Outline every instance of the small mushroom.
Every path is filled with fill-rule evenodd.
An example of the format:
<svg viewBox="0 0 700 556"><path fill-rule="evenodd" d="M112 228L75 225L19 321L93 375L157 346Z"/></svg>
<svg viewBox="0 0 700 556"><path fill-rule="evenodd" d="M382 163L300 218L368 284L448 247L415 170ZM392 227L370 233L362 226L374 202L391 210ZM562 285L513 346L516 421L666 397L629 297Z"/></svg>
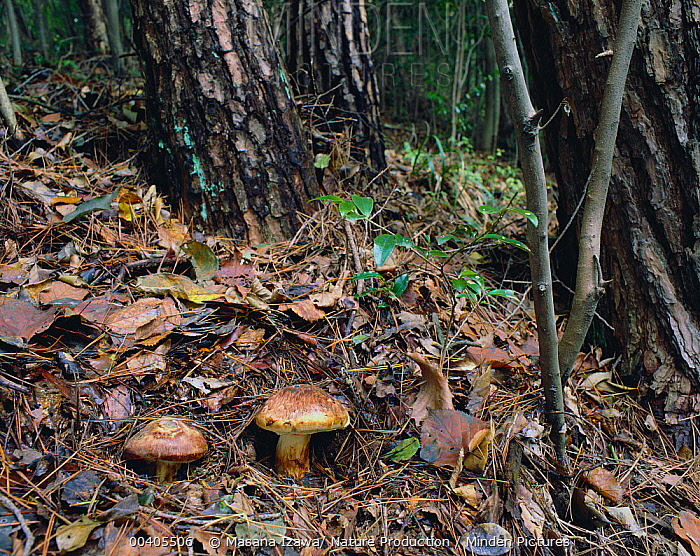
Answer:
<svg viewBox="0 0 700 556"><path fill-rule="evenodd" d="M350 421L347 409L333 397L318 387L307 385L297 385L283 388L267 400L256 415L256 423L260 428L274 432L279 435L276 451L276 469L279 474L297 478L304 477L310 470L309 442L312 434L346 428Z"/></svg>
<svg viewBox="0 0 700 556"><path fill-rule="evenodd" d="M197 430L179 419L167 418L160 418L149 423L127 441L124 447L124 454L127 459L141 459L155 462L156 468L156 475L159 483L169 483L173 482L178 469L182 463L187 463L201 458L208 453L208 445L203 435Z"/></svg>

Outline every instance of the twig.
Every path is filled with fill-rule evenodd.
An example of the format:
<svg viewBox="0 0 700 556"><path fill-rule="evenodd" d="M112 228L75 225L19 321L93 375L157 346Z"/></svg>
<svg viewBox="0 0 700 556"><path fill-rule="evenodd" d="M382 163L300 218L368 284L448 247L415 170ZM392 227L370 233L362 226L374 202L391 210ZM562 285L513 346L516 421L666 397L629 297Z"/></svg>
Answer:
<svg viewBox="0 0 700 556"><path fill-rule="evenodd" d="M30 556L35 539L28 526L21 512L13 502L9 498L2 494L0 494L0 503L12 512L18 521L22 530L25 535L25 543L23 552L23 556Z"/></svg>

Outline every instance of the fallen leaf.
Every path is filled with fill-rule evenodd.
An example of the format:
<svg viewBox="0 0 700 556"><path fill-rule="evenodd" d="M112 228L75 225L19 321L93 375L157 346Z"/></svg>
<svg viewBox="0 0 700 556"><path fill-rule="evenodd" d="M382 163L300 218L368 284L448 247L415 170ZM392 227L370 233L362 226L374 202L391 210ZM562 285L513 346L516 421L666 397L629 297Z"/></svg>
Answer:
<svg viewBox="0 0 700 556"><path fill-rule="evenodd" d="M471 452L478 447L487 435L490 427L487 423L457 410L449 409L442 410L430 410L428 416L423 422L421 433L421 447L420 457L426 461L438 466L446 466L455 467L459 458L460 450L464 450L465 455Z"/></svg>
<svg viewBox="0 0 700 556"><path fill-rule="evenodd" d="M183 299L196 303L204 303L208 301L212 301L223 297L224 292L213 288L207 288L199 285L187 277L175 274L167 273L156 274L139 277L136 282L136 288L147 293L165 295L171 295L176 298Z"/></svg>
<svg viewBox="0 0 700 556"><path fill-rule="evenodd" d="M132 413L132 404L131 393L128 387L124 385L120 385L110 390L105 397L103 403L103 410L105 418L117 427L121 425L123 421L130 417Z"/></svg>
<svg viewBox="0 0 700 556"><path fill-rule="evenodd" d="M300 317L307 321L312 322L316 321L326 316L325 312L317 308L311 299L303 299L305 300L300 300L289 303L280 304L279 308L282 312L290 309Z"/></svg>
<svg viewBox="0 0 700 556"><path fill-rule="evenodd" d="M416 454L420 447L420 441L416 438L413 437L401 440L398 444L381 457L388 458L395 462L406 461L411 459Z"/></svg>
<svg viewBox="0 0 700 556"><path fill-rule="evenodd" d="M60 552L60 554L64 554L82 547L85 545L91 533L100 523L91 519L84 515L80 521L74 522L70 524L58 527L56 534L55 541Z"/></svg>
<svg viewBox="0 0 700 556"><path fill-rule="evenodd" d="M684 510L679 513L678 517L673 519L673 528L675 533L682 539L688 542L695 556L700 556L700 520L696 515L691 512Z"/></svg>
<svg viewBox="0 0 700 556"><path fill-rule="evenodd" d="M489 450L494 434L493 429L489 427L484 438L473 451L465 455L462 464L464 469L477 474L483 474L486 468L488 461Z"/></svg>
<svg viewBox="0 0 700 556"><path fill-rule="evenodd" d="M471 414L475 414L481 409L488 398L491 390L491 380L492 374L490 366L481 367L481 371L478 371L472 382L468 398L466 410Z"/></svg>
<svg viewBox="0 0 700 556"><path fill-rule="evenodd" d="M140 341L156 336L165 335L180 325L180 314L172 299L167 297L163 299L157 298L147 298L141 299L134 303L110 313L104 323L110 334L125 338L129 337L136 341Z"/></svg>
<svg viewBox="0 0 700 556"><path fill-rule="evenodd" d="M220 267L213 276L213 281L236 289L242 299L244 300L252 288L252 282L255 276L253 265L249 263L243 263L241 253L236 250L232 259L223 260Z"/></svg>
<svg viewBox="0 0 700 556"><path fill-rule="evenodd" d="M39 301L43 304L47 304L61 300L75 300L82 301L89 293L86 289L74 287L60 281L52 281L49 288L39 293Z"/></svg>
<svg viewBox="0 0 700 556"><path fill-rule="evenodd" d="M0 296L0 337L11 338L21 338L25 340L29 340L35 335L49 328L55 319L55 312L52 310L40 310L27 301L15 299L4 296Z"/></svg>
<svg viewBox="0 0 700 556"><path fill-rule="evenodd" d="M449 410L453 409L452 396L447 380L438 368L421 355L416 353L408 353L407 356L419 365L421 371L421 375L425 382L421 386L420 390L412 407L411 417L418 424L424 421L428 415L429 410Z"/></svg>
<svg viewBox="0 0 700 556"><path fill-rule="evenodd" d="M483 347L469 346L466 351L470 358L478 365L487 364L495 368L506 367L510 366L512 363L512 358L510 354L503 350L498 348L487 348Z"/></svg>
<svg viewBox="0 0 700 556"><path fill-rule="evenodd" d="M207 244L192 240L182 244L181 248L187 255L195 271L196 277L198 281L211 279L215 274L219 268L219 260L215 253Z"/></svg>
<svg viewBox="0 0 700 556"><path fill-rule="evenodd" d="M625 506L626 507L606 507L606 509L614 519L620 523L636 537L646 537L646 531L640 527L629 507Z"/></svg>
<svg viewBox="0 0 700 556"><path fill-rule="evenodd" d="M524 527L534 538L538 539L542 538L543 530L546 520L544 512L538 503L534 500L531 492L522 485L518 484L516 488L516 506L520 513L520 518Z"/></svg>
<svg viewBox="0 0 700 556"><path fill-rule="evenodd" d="M120 188L119 187L112 193L95 198L80 204L71 212L63 217L63 222L68 223L80 217L97 211L106 210L110 208L112 202L115 200L119 193Z"/></svg>
<svg viewBox="0 0 700 556"><path fill-rule="evenodd" d="M623 501L624 493L623 488L617 479L612 473L601 467L599 467L582 474L582 478L588 485L605 498L614 504L619 504Z"/></svg>

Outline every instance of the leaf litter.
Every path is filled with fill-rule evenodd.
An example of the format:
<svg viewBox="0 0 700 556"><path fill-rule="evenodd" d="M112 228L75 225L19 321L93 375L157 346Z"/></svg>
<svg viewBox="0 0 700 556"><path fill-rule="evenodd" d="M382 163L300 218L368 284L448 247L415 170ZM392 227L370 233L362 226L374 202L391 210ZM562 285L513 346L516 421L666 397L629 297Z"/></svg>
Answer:
<svg viewBox="0 0 700 556"><path fill-rule="evenodd" d="M197 235L179 220L146 179L138 158L145 128L117 107L139 94L141 83L126 79L117 87L102 73L54 101L66 105L59 111L28 103L22 107L30 142L19 152L1 151L2 213L0 217L0 392L4 417L0 427L3 443L0 495L0 550L22 554L234 554L211 539L238 539L235 553L316 556L330 554L499 554L502 543L524 539L519 553L587 553L605 543L616 554L700 554L700 472L693 444L673 446L649 411L637 404L617 376L615 359L604 360L599 348L580 355L567 397L572 475L557 469L547 437L537 362L536 332L525 284L525 257L515 249L489 241L441 261L412 253L405 238L448 236L463 221L483 222L484 191L455 186L462 219L429 192L430 172L412 168L401 150L389 150L391 190L369 199L359 191L352 197L349 229L333 204L305 218L301 235L286 243L259 245ZM314 467L308 476L295 482L274 474L274 437L252 423L261 403L283 385L318 384L353 410L352 426L345 431L318 434L312 442ZM146 463L123 461L122 444L151 418L167 415L188 419L207 436L211 450L204 459L184 466L173 485L155 485ZM480 304L455 296L452 282L464 267L476 268L495 290L514 289L521 294ZM79 90L100 91L106 105L76 117L67 114ZM374 282L377 274L395 282L377 284L358 300L352 272L357 259ZM508 186L493 161L472 158L472 167L504 192ZM387 233L375 243L358 221L377 210ZM523 238L523 222L507 221L497 235ZM25 83L27 94L51 76L38 69Z"/></svg>

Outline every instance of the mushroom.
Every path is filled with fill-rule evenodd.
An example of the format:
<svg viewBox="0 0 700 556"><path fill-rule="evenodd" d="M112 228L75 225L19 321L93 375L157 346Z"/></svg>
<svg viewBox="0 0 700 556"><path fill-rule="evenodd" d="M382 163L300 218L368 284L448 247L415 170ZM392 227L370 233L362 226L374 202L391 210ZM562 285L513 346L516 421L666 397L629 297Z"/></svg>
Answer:
<svg viewBox="0 0 700 556"><path fill-rule="evenodd" d="M149 423L127 441L124 447L124 454L127 459L141 459L155 462L156 468L156 475L159 483L169 483L173 482L178 469L182 463L190 462L202 458L208 451L208 445L203 435L197 430L181 420L172 418L160 418Z"/></svg>
<svg viewBox="0 0 700 556"><path fill-rule="evenodd" d="M276 469L279 474L297 478L304 477L310 470L309 442L312 434L346 428L350 421L347 409L333 397L318 387L307 385L296 385L283 388L266 401L257 414L255 420L260 428L274 432L279 435L276 451Z"/></svg>

